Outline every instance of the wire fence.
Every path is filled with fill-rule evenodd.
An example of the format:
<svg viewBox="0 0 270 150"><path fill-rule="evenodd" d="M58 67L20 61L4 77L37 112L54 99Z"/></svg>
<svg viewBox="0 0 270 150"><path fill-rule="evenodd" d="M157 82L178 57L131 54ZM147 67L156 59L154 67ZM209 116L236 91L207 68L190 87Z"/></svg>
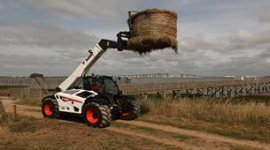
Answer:
<svg viewBox="0 0 270 150"><path fill-rule="evenodd" d="M229 78L220 78L222 77L208 78L205 77L201 78L161 78L146 78L139 77L131 79L125 78L118 79L118 84L121 90L126 94L132 94L155 93L170 93L178 95L191 95L189 94L198 95L225 95L226 92L228 96L240 95L245 95L245 93L254 93L269 92L270 79L266 78L246 80L236 80ZM29 99L33 97L41 99L45 95L44 90L42 87L46 87L48 89L55 89L66 77L49 77L44 80L38 81L32 78L24 77L0 77L0 97L4 96L16 99ZM229 93L236 93L230 95ZM40 86L46 84L46 86Z"/></svg>

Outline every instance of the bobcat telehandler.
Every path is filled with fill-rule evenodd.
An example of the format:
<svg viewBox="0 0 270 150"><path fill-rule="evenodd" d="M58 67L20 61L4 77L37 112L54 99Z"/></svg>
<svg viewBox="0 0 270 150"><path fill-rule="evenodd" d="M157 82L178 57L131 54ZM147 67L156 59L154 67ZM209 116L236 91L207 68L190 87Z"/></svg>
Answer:
<svg viewBox="0 0 270 150"><path fill-rule="evenodd" d="M89 126L103 128L109 126L112 119L117 119L132 120L138 117L140 112L140 108L136 101L134 97L125 95L120 91L115 81L111 77L107 76L86 76L89 70L94 64L102 55L108 49L117 49L120 51L127 49L127 40L130 36L130 32L119 32L117 35L117 41L114 41L102 39L92 50L89 50L89 54L79 65L70 76L65 79L57 88L58 92L50 96L46 96L46 97L42 99L42 112L44 117L49 118L60 118L61 115L79 115Z"/></svg>

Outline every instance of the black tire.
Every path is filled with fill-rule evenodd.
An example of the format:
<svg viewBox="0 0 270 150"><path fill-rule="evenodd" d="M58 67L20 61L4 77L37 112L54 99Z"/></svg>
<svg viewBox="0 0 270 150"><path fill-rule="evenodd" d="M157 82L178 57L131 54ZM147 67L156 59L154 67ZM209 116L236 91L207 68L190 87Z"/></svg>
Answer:
<svg viewBox="0 0 270 150"><path fill-rule="evenodd" d="M60 118L59 110L58 108L58 104L56 100L57 99L55 99L51 97L47 97L43 99L42 102L42 113L45 118Z"/></svg>
<svg viewBox="0 0 270 150"><path fill-rule="evenodd" d="M109 126L111 121L111 113L109 107L106 105L99 105L98 103L92 102L88 102L83 108L83 116L84 120L87 124L87 125L97 128L95 127L103 128Z"/></svg>
<svg viewBox="0 0 270 150"><path fill-rule="evenodd" d="M120 118L124 120L133 120L138 118L140 114L140 107L138 103L137 104L136 100L130 99L129 100L125 100L123 103L123 110L121 114L120 113Z"/></svg>

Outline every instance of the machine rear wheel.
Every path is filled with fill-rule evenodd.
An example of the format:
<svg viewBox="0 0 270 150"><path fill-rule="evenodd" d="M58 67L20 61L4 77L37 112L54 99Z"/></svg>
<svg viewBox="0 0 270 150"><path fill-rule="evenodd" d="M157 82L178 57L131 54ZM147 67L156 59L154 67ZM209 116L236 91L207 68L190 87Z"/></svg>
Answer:
<svg viewBox="0 0 270 150"><path fill-rule="evenodd" d="M120 118L124 120L133 120L139 117L140 111L140 107L136 101L134 100L126 100L123 104L123 110L121 114L120 113Z"/></svg>
<svg viewBox="0 0 270 150"><path fill-rule="evenodd" d="M45 118L59 118L58 104L57 103L55 99L51 98L44 98L42 101L42 113Z"/></svg>
<svg viewBox="0 0 270 150"><path fill-rule="evenodd" d="M111 116L110 109L105 105L100 105L96 103L92 102L91 102L87 104L86 104L83 109L83 117L86 123L90 126L94 127L98 127L103 128L109 126L111 121Z"/></svg>

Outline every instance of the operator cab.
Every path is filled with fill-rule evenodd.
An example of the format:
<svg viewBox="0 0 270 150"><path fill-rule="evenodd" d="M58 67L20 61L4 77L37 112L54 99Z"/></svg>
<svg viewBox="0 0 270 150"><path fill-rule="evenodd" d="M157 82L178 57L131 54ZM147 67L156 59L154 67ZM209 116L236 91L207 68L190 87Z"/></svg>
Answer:
<svg viewBox="0 0 270 150"><path fill-rule="evenodd" d="M78 88L86 90L91 90L101 94L103 94L117 95L121 94L121 92L118 87L116 82L114 81L112 77L108 76L88 76L81 78L81 79L77 85L76 88Z"/></svg>

